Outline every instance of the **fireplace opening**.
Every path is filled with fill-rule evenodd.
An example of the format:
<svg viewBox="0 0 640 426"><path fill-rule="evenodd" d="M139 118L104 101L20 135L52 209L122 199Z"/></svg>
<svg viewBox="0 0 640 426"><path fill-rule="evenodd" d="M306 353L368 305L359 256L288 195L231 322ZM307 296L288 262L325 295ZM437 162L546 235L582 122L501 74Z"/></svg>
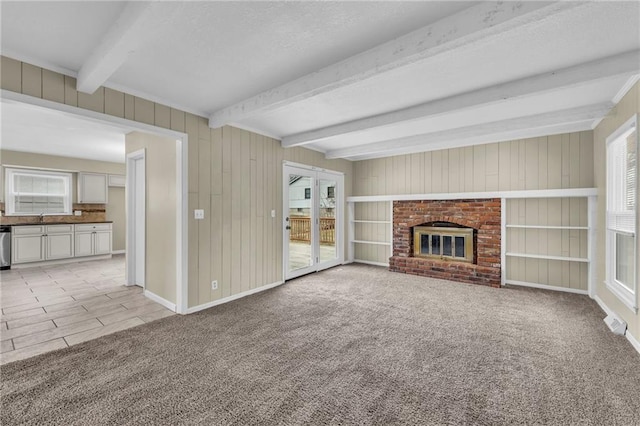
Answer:
<svg viewBox="0 0 640 426"><path fill-rule="evenodd" d="M433 222L428 224L413 227L414 245L413 256L418 257L474 263L474 229L447 222Z"/></svg>

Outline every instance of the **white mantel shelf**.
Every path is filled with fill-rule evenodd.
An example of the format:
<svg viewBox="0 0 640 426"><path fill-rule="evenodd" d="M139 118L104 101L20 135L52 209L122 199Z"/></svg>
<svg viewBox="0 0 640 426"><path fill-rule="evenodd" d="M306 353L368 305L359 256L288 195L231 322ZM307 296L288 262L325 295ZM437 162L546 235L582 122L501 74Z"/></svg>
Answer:
<svg viewBox="0 0 640 426"><path fill-rule="evenodd" d="M530 198L577 198L597 196L597 188L567 188L565 189L538 190L503 191L487 192L440 193L420 194L379 195L369 196L353 196L347 197L347 202L374 202L397 201L436 200L482 199L501 198L508 199L515 198L519 199Z"/></svg>

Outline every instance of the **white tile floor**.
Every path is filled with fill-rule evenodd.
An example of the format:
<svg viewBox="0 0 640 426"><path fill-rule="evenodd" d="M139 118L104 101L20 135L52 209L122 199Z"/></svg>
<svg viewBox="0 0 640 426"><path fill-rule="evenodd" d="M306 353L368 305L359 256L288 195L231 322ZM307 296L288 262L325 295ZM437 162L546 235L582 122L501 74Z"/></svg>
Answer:
<svg viewBox="0 0 640 426"><path fill-rule="evenodd" d="M146 298L139 287L124 287L125 271L124 255L117 255L110 259L12 270L0 272L0 306L2 313L0 320L0 363L3 364L76 344L174 314L164 307Z"/></svg>

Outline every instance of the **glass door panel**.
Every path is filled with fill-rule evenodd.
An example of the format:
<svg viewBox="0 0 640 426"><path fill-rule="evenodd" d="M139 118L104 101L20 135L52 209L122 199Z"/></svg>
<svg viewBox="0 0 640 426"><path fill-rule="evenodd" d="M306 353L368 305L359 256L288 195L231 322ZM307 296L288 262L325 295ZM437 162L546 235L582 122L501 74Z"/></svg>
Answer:
<svg viewBox="0 0 640 426"><path fill-rule="evenodd" d="M319 255L319 263L335 260L338 256L336 240L336 211L337 183L335 179L329 179L319 178L319 242L320 246Z"/></svg>
<svg viewBox="0 0 640 426"><path fill-rule="evenodd" d="M287 248L288 252L287 278L297 276L297 272L306 273L306 270L314 265L313 242L313 207L314 177L301 174L305 171L290 170L287 174L288 188L288 208L285 214L287 224L285 228L288 232Z"/></svg>

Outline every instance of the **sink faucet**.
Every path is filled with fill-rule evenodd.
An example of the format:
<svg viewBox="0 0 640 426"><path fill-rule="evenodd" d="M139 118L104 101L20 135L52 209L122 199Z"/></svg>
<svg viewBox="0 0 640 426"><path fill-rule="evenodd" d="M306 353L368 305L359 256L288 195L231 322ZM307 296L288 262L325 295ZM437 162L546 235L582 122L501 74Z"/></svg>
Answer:
<svg viewBox="0 0 640 426"><path fill-rule="evenodd" d="M39 222L42 223L44 222L44 212L42 212L39 216Z"/></svg>

